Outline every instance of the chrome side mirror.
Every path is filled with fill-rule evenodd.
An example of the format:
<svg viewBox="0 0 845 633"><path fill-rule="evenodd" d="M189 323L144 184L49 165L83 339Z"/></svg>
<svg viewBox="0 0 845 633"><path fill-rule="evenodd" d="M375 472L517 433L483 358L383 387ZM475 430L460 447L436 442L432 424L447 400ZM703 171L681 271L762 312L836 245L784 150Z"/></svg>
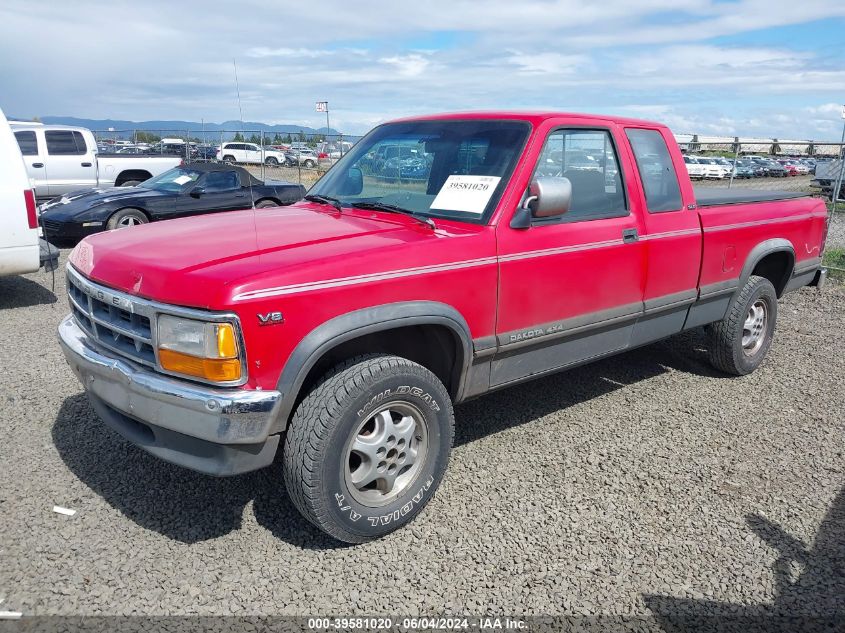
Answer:
<svg viewBox="0 0 845 633"><path fill-rule="evenodd" d="M570 210L572 195L572 186L570 180L565 177L542 176L534 179L529 185L527 195L522 207L518 209L510 225L513 228L529 228L533 218L548 218L563 215Z"/></svg>

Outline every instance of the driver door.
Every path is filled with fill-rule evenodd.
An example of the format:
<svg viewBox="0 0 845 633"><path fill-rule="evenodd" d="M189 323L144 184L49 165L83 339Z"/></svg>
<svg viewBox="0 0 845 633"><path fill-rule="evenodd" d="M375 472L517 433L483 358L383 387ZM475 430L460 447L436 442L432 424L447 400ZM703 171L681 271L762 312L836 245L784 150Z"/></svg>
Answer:
<svg viewBox="0 0 845 633"><path fill-rule="evenodd" d="M190 191L181 194L177 206L179 210L177 217L213 212L251 208L251 203L248 187L242 187L240 181L239 174L236 170L209 171L201 177Z"/></svg>
<svg viewBox="0 0 845 633"><path fill-rule="evenodd" d="M572 186L571 209L559 217L535 219L529 228L512 228L507 220L497 226L500 268L499 303L496 332L499 349L491 367L491 386L501 386L629 347L635 322L642 313L646 258L640 221L632 206L637 202L625 185L634 175L630 167L619 155L613 127L596 127L592 120L590 127L550 128L532 176L568 177Z"/></svg>

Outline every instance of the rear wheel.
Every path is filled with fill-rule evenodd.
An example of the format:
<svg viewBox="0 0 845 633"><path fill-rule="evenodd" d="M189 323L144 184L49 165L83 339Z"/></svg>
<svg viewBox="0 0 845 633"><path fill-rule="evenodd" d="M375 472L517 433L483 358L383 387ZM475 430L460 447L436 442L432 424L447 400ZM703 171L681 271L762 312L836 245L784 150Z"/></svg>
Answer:
<svg viewBox="0 0 845 633"><path fill-rule="evenodd" d="M275 157L267 157L265 161L265 165L273 167L278 166L279 162L278 161Z"/></svg>
<svg viewBox="0 0 845 633"><path fill-rule="evenodd" d="M771 346L777 319L777 295L774 287L768 279L752 275L731 304L724 319L708 326L708 348L711 365L726 373L737 375L745 375L755 370L762 362Z"/></svg>
<svg viewBox="0 0 845 633"><path fill-rule="evenodd" d="M316 163L312 160L305 160L304 163L303 163L306 168L312 168L316 166Z"/></svg>
<svg viewBox="0 0 845 633"><path fill-rule="evenodd" d="M283 468L286 486L293 503L308 520L338 540L350 543L360 543L380 537L410 522L432 497L442 478L448 463L454 432L454 416L449 396L443 384L427 369L404 358L386 355L373 355L354 358L337 366L306 397L295 412L285 439Z"/></svg>
<svg viewBox="0 0 845 633"><path fill-rule="evenodd" d="M148 223L150 221L145 214L139 210L135 209L124 209L117 212L110 217L106 226L110 230L126 228Z"/></svg>

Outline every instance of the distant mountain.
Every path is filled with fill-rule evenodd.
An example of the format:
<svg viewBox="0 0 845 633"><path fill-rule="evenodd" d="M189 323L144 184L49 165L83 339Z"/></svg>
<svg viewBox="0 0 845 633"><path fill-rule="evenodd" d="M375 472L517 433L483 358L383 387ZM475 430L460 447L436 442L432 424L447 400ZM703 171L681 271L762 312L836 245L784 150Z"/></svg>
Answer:
<svg viewBox="0 0 845 633"><path fill-rule="evenodd" d="M228 121L221 123L207 123L173 120L136 121L104 119L90 119L62 116L43 116L40 120L46 124L57 124L83 127L99 132L113 131L108 134L118 138L131 138L133 131L146 131L164 136L178 136L190 132L192 136L202 136L203 131L210 137L223 131L226 139L231 138L235 132L240 132L248 136L262 132L273 134L278 133L283 135L303 133L307 135L314 134L326 134L326 127L316 128L292 124L281 124L273 125L257 122ZM335 135L339 134L338 130L331 128L328 134Z"/></svg>

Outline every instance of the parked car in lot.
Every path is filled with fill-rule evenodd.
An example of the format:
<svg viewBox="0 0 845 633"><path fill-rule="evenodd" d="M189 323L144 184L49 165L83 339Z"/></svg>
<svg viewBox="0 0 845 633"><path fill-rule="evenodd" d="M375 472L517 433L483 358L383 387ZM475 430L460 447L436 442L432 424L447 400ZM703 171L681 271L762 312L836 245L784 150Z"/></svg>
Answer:
<svg viewBox="0 0 845 633"><path fill-rule="evenodd" d="M734 178L741 179L748 179L756 177L757 174L755 168L751 164L737 161L733 169Z"/></svg>
<svg viewBox="0 0 845 633"><path fill-rule="evenodd" d="M262 182L242 168L223 164L197 163L172 169L133 188L89 189L56 198L41 206L40 220L46 237L53 241L75 240L108 229L125 228L159 220L252 207L263 208L292 204L306 194L303 185L273 181Z"/></svg>
<svg viewBox="0 0 845 633"><path fill-rule="evenodd" d="M683 158L689 177L694 180L698 179L698 180L706 178L707 171L706 166L700 162L698 158L696 157L685 155Z"/></svg>
<svg viewBox="0 0 845 633"><path fill-rule="evenodd" d="M781 164L774 160L767 160L762 162L762 166L766 169L766 175L769 177L788 177L788 170Z"/></svg>
<svg viewBox="0 0 845 633"><path fill-rule="evenodd" d="M781 159L776 161L783 166L787 171L788 175L793 176L809 174L809 168L801 162L794 159Z"/></svg>
<svg viewBox="0 0 845 633"><path fill-rule="evenodd" d="M216 159L230 164L241 163L261 164L263 162L270 166L277 166L285 163L285 153L278 151L265 149L258 145L251 143L233 142L231 143L224 143L216 153Z"/></svg>
<svg viewBox="0 0 845 633"><path fill-rule="evenodd" d="M666 126L632 119L570 114L518 114L497 112L410 118L378 126L341 158L301 201L285 209L235 212L179 220L87 237L71 252L67 274L71 314L58 326L61 348L104 423L153 455L211 475L230 475L269 466L279 452L289 500L314 524L340 541L359 543L380 537L410 522L434 496L448 463L454 432L453 404L705 325L712 366L730 375L750 374L765 360L775 334L779 297L793 289L825 282L820 258L828 219L824 202L801 193L692 187L676 140ZM361 162L398 139L415 143L432 161L426 180L385 181L364 175ZM554 151L583 153L583 148L602 148L598 169L566 169L558 176L542 175ZM754 382L747 382L752 407Z"/></svg>
<svg viewBox="0 0 845 633"><path fill-rule="evenodd" d="M181 163L180 157L162 156L137 156L125 154L97 155L97 146L93 134L85 128L55 125L46 125L15 122L12 127L27 168L28 176L33 184L36 197L43 200L83 188L132 186L164 172Z"/></svg>
<svg viewBox="0 0 845 633"><path fill-rule="evenodd" d="M723 179L730 176L731 167L723 164L718 159L710 157L696 157L699 163L705 167L705 178L714 179Z"/></svg>
<svg viewBox="0 0 845 633"><path fill-rule="evenodd" d="M319 163L319 156L315 151L308 149L292 149L285 152L285 163L289 166L296 166L297 164L308 168L316 167Z"/></svg>
<svg viewBox="0 0 845 633"><path fill-rule="evenodd" d="M18 145L2 110L0 110L0 163L3 167L0 171L0 215L0 276L14 275L33 272L43 266L53 271L58 261L58 250L39 238L35 198Z"/></svg>

